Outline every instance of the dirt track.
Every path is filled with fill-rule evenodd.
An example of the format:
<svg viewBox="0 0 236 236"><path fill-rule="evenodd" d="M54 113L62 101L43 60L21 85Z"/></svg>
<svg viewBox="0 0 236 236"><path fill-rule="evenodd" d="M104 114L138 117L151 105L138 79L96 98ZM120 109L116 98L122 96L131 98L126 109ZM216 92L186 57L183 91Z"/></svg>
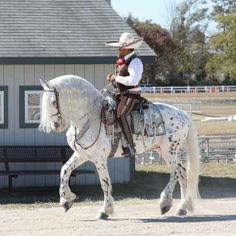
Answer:
<svg viewBox="0 0 236 236"><path fill-rule="evenodd" d="M157 205L152 202L146 200L144 201L140 200L141 204L131 205L120 203L115 204L115 215L106 221L95 221L94 219L101 205L97 203L93 205L87 206L74 205L68 213L64 213L62 208L58 207L46 208L30 208L14 209L0 208L0 236L8 236L12 235L17 236L21 235L28 236L42 235L53 236L72 236L76 235L89 236L141 236L148 235L152 236L171 235L225 236L231 235L235 235L236 231L236 198L226 198L224 199L215 199L201 200L197 203L197 207L194 214L187 217L179 217L173 216L177 201L174 202L174 206L170 212L165 216L161 216Z"/></svg>

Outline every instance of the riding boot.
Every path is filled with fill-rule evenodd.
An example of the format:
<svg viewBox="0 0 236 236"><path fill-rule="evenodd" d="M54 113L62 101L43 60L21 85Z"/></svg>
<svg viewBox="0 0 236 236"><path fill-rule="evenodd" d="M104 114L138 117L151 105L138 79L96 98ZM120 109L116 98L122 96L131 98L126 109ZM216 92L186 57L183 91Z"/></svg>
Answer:
<svg viewBox="0 0 236 236"><path fill-rule="evenodd" d="M123 152L122 155L127 156L134 156L136 153L136 151L134 147L133 139L131 130L129 126L128 127L128 122L124 125L121 119L120 118L119 122L124 136L127 142L127 147L121 147L123 148Z"/></svg>
<svg viewBox="0 0 236 236"><path fill-rule="evenodd" d="M121 155L127 157L131 155L130 151L129 151L128 147L126 147L122 146L123 153L122 151Z"/></svg>

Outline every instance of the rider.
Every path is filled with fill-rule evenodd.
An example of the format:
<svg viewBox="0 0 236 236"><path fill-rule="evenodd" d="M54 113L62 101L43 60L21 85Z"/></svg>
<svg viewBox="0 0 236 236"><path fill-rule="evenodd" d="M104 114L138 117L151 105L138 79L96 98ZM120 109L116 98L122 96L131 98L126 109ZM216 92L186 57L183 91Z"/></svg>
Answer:
<svg viewBox="0 0 236 236"><path fill-rule="evenodd" d="M119 42L109 41L111 42L106 42L106 46L119 48L119 53L118 58L116 62L116 67L115 74L111 74L111 73L107 75L107 80L115 84L118 88L119 92L116 98L118 102L117 115L118 120L125 138L127 142L127 146L123 145L123 156L134 155L136 151L134 145L131 128L127 119L128 114L131 112L134 107L140 100L141 89L140 88L140 81L142 77L143 69L143 65L139 57L135 54L134 49L140 47L142 42L142 39L135 40L133 35L130 33L123 33L120 37Z"/></svg>

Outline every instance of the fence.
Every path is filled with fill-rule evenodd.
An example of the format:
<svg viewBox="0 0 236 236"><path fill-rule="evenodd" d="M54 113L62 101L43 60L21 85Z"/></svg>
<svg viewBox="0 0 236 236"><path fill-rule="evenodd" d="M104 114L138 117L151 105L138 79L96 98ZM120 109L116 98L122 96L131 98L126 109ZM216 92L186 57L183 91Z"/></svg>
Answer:
<svg viewBox="0 0 236 236"><path fill-rule="evenodd" d="M142 93L198 93L198 92L200 93L205 92L203 93L222 92L236 92L236 86L228 86L222 85L224 86L182 86L160 87L152 87L142 86L141 89Z"/></svg>
<svg viewBox="0 0 236 236"><path fill-rule="evenodd" d="M222 135L218 136L212 135L206 135L208 136L203 136L199 137L199 141L200 155L201 162L206 162L215 161L219 162L222 161L228 163L232 163L236 164L236 135ZM161 163L165 163L161 156L158 153L154 152L148 152L148 154L137 155L136 158L136 162L139 163L146 164L144 163L149 163L151 164L156 162ZM185 148L184 148L179 151L178 155L180 160L184 162L186 159L186 155Z"/></svg>

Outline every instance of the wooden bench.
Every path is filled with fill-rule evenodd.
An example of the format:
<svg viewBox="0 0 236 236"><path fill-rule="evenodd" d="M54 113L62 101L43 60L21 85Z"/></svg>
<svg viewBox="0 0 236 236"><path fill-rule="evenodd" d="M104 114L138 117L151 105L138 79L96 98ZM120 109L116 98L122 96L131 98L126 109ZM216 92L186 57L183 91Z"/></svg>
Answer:
<svg viewBox="0 0 236 236"><path fill-rule="evenodd" d="M13 163L61 163L61 166L70 158L73 152L68 146L21 146L18 145L14 146L0 146L0 164L3 163L4 168L0 167L0 176L8 176L8 188L11 189L13 185L13 178L16 178L21 175L60 175L60 168L44 169L40 168L40 169L35 168L36 166L32 164L32 169L16 168L11 168L10 164ZM80 169L72 172L71 176L75 177L77 173L78 174L93 174L96 172L93 170Z"/></svg>

